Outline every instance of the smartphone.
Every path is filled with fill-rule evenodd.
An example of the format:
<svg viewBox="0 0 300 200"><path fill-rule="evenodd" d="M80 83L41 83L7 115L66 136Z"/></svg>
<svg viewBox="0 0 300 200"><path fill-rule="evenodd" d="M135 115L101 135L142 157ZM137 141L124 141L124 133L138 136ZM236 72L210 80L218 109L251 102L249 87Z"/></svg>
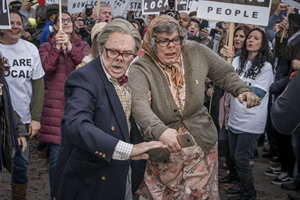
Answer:
<svg viewBox="0 0 300 200"><path fill-rule="evenodd" d="M202 19L199 29L200 31L204 28L207 28L209 26L209 22L206 20Z"/></svg>
<svg viewBox="0 0 300 200"><path fill-rule="evenodd" d="M211 29L209 36L214 37L215 37L215 34L219 34L220 36L221 32L220 31L215 29Z"/></svg>
<svg viewBox="0 0 300 200"><path fill-rule="evenodd" d="M195 145L195 144L192 138L190 133L188 132L185 133L176 135L178 136L177 137L178 142L182 148L193 146Z"/></svg>

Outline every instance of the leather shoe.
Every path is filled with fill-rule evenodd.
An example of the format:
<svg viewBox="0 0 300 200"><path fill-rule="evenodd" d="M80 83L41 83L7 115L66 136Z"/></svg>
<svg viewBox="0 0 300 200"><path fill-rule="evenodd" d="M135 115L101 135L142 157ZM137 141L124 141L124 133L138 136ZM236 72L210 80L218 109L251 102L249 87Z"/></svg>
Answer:
<svg viewBox="0 0 300 200"><path fill-rule="evenodd" d="M237 183L235 184L230 188L226 190L226 193L229 194L237 194L241 192L241 188L240 183Z"/></svg>
<svg viewBox="0 0 300 200"><path fill-rule="evenodd" d="M238 180L238 178L236 174L231 173L229 174L228 175L224 177L219 179L218 182L221 183L229 183L233 181Z"/></svg>

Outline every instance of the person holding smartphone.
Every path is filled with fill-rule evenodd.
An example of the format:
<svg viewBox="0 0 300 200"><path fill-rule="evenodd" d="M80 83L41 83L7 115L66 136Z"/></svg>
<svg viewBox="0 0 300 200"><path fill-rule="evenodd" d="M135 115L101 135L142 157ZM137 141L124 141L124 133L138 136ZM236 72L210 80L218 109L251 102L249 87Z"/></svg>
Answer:
<svg viewBox="0 0 300 200"><path fill-rule="evenodd" d="M250 89L237 75L230 64L209 49L198 43L186 40L188 34L173 17L163 15L153 20L146 33L142 47L146 53L132 64L129 71L129 83L132 93L132 113L143 133L144 141L160 141L167 145L167 151L158 149L149 151L149 156L144 177L144 182L139 189L139 193L148 199L169 199L175 197L179 199L201 199L204 195L209 199L219 199L217 175L217 130L204 104L205 77L208 77L222 87L230 92L242 102L247 101L248 107L259 105L259 98L252 93ZM149 105L148 91L151 91L151 100ZM182 145L182 139L187 145Z"/></svg>

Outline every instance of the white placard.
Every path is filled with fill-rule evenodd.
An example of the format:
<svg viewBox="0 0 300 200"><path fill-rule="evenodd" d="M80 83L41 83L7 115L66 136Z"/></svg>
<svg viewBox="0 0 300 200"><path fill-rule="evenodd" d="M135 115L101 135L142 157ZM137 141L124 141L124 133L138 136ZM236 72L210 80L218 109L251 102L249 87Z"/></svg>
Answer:
<svg viewBox="0 0 300 200"><path fill-rule="evenodd" d="M160 11L169 9L168 0L143 0L142 3L142 13L145 14L159 14L160 12ZM193 11L196 11L198 6L199 0L177 0L176 2L175 9L179 12L184 12L189 13Z"/></svg>
<svg viewBox="0 0 300 200"><path fill-rule="evenodd" d="M85 7L86 4L92 4L96 9L97 4L97 0L68 0L68 12L71 13L77 13L82 12ZM114 8L113 3L115 2L113 1L105 0L101 0L101 4L108 4L108 3L110 4L112 8Z"/></svg>
<svg viewBox="0 0 300 200"><path fill-rule="evenodd" d="M300 10L300 0L283 0L281 1L291 6Z"/></svg>
<svg viewBox="0 0 300 200"><path fill-rule="evenodd" d="M271 0L254 0L245 2L244 0L240 0L240 3L236 3L236 1L237 0L233 0L235 3L230 3L232 0L207 1L200 1L199 2L197 14L197 17L211 20L224 21L240 23L252 24L257 25L267 26L268 23L271 4Z"/></svg>
<svg viewBox="0 0 300 200"><path fill-rule="evenodd" d="M122 16L125 17L127 16L127 11L129 10L133 10L138 11L134 13L134 18L140 18L144 17L142 15L142 0L130 0L130 1L127 5L126 9L125 9L122 11L120 12L123 12Z"/></svg>
<svg viewBox="0 0 300 200"><path fill-rule="evenodd" d="M198 9L199 0L189 0L187 7L187 10L185 12L189 13L193 11L197 11Z"/></svg>
<svg viewBox="0 0 300 200"><path fill-rule="evenodd" d="M163 10L167 10L168 8L168 0L142 0L142 5L143 3L142 9L142 13L145 14L159 14L159 12Z"/></svg>
<svg viewBox="0 0 300 200"><path fill-rule="evenodd" d="M125 10L128 6L130 2L130 0L115 0L114 2L114 6L112 8L114 17L115 16L123 16Z"/></svg>
<svg viewBox="0 0 300 200"><path fill-rule="evenodd" d="M46 1L46 5L54 4L58 4L59 2L59 0L46 0L45 3Z"/></svg>
<svg viewBox="0 0 300 200"><path fill-rule="evenodd" d="M8 6L8 1L6 0L0 0L0 29L11 29L10 18Z"/></svg>

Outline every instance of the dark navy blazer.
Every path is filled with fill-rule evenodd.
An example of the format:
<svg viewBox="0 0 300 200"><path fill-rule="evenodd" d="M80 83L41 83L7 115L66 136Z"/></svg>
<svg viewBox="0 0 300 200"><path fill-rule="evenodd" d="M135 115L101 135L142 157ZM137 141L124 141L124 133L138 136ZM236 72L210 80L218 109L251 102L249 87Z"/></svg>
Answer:
<svg viewBox="0 0 300 200"><path fill-rule="evenodd" d="M123 200L125 195L126 182L129 166L131 163L132 173L133 192L137 189L143 178L146 161L120 161L111 159L116 145L119 140L134 144L142 142L142 138L138 129L131 116L131 132L129 136L126 118L121 104L112 83L107 78L101 65L100 56L83 67L71 73L65 84L65 105L64 116L61 124L62 136L61 146L57 163L55 182L55 195L58 200L69 199L67 200L80 199L97 200L101 199L106 200Z"/></svg>

